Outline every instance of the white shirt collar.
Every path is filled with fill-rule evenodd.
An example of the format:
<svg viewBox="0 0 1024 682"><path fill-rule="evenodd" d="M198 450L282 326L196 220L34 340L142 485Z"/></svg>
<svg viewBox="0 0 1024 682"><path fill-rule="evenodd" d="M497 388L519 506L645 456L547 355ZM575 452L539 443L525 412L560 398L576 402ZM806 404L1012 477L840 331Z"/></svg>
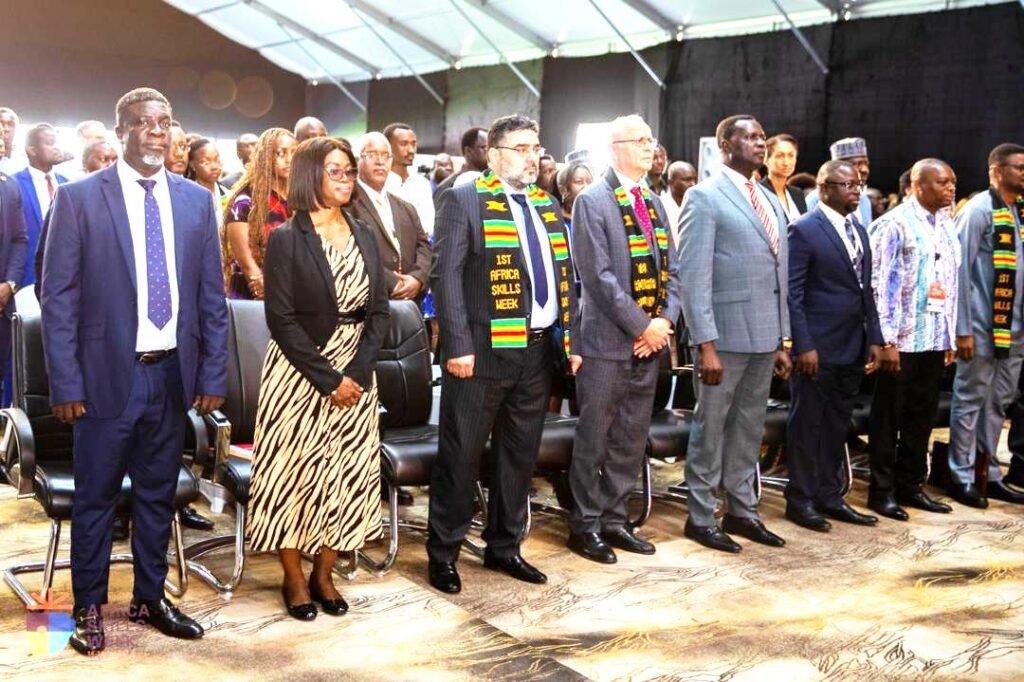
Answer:
<svg viewBox="0 0 1024 682"><path fill-rule="evenodd" d="M754 183L753 178L746 177L731 168L724 165L721 168L724 174L738 187L744 188L748 182Z"/></svg>
<svg viewBox="0 0 1024 682"><path fill-rule="evenodd" d="M154 175L147 177L142 176L139 172L128 164L123 157L118 159L117 164L117 174L124 184L130 182L135 183L139 180L155 180L157 185L167 182L167 170L162 166Z"/></svg>
<svg viewBox="0 0 1024 682"><path fill-rule="evenodd" d="M832 225L837 229L845 229L846 218L833 209L822 202L819 201L818 205L821 209L823 213ZM855 215L855 211L849 215Z"/></svg>
<svg viewBox="0 0 1024 682"><path fill-rule="evenodd" d="M632 189L637 186L644 180L642 176L640 181L634 181L624 175L616 168L612 167L612 169L621 187L628 192L632 192Z"/></svg>
<svg viewBox="0 0 1024 682"><path fill-rule="evenodd" d="M374 203L386 202L388 197L386 186L379 192L374 189L366 183L360 178L356 178L359 185L366 193Z"/></svg>
<svg viewBox="0 0 1024 682"><path fill-rule="evenodd" d="M35 182L45 182L46 175L49 175L54 183L56 182L56 176L52 168L49 173L45 173L41 170L29 165L27 167L30 175Z"/></svg>

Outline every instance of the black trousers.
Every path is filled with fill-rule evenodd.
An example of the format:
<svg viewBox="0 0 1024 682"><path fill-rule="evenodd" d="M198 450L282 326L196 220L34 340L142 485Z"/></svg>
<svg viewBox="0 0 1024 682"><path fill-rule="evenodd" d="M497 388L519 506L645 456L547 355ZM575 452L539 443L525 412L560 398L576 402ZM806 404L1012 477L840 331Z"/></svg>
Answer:
<svg viewBox="0 0 1024 682"><path fill-rule="evenodd" d="M791 404L787 427L786 459L789 479L785 494L788 504L805 507L814 505L834 508L841 505L846 479L846 458L845 447L853 404L864 374L863 364L847 365L819 365L817 377L811 378L802 374L794 374L790 380Z"/></svg>
<svg viewBox="0 0 1024 682"><path fill-rule="evenodd" d="M1008 447L1011 453L1010 471L1016 475L1024 477L1024 372L1022 372L1018 385L1018 392L1015 400L1010 406L1007 411L1010 421L1010 426L1008 434Z"/></svg>
<svg viewBox="0 0 1024 682"><path fill-rule="evenodd" d="M872 402L869 426L869 449L871 469L870 496L879 496L913 492L920 489L925 481L927 470L927 453L931 431L935 422L941 381L944 370L944 351L928 351L916 353L900 353L900 373L896 375L880 372Z"/></svg>
<svg viewBox="0 0 1024 682"><path fill-rule="evenodd" d="M525 525L530 485L542 433L551 383L552 345L547 337L529 342L521 369L513 376L497 379L474 376L465 380L443 373L439 421L439 452L432 474L430 489L427 550L431 562L454 562L473 518L475 486L481 472L481 458L488 436L492 443L487 475L489 490L487 526L482 536L495 556L505 557L517 554Z"/></svg>

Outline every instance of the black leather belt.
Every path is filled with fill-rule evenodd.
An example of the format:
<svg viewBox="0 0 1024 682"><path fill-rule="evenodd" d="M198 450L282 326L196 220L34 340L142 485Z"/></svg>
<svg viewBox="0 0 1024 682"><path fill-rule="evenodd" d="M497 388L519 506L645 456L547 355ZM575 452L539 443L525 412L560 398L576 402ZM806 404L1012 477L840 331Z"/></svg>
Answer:
<svg viewBox="0 0 1024 682"><path fill-rule="evenodd" d="M528 335L528 340L533 341L543 339L548 337L550 333L550 326L549 328L535 329L529 330Z"/></svg>
<svg viewBox="0 0 1024 682"><path fill-rule="evenodd" d="M356 324L363 323L366 318L366 312L365 307L353 311L340 313L338 319L338 324Z"/></svg>
<svg viewBox="0 0 1024 682"><path fill-rule="evenodd" d="M176 354L176 349L168 349L170 350L153 351L138 353L136 355L136 361L142 364L154 364Z"/></svg>

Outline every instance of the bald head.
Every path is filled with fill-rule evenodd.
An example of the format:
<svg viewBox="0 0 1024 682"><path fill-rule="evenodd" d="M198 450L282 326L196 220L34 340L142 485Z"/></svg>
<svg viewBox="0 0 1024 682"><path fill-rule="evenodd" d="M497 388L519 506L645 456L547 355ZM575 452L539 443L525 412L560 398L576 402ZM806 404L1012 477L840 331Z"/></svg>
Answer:
<svg viewBox="0 0 1024 682"><path fill-rule="evenodd" d="M304 140L316 137L327 137L327 131L324 123L316 117L306 116L297 121L294 128L294 135L297 141L301 143Z"/></svg>
<svg viewBox="0 0 1024 682"><path fill-rule="evenodd" d="M667 170L669 190L674 200L677 204L681 204L686 193L697 181L697 169L691 164L684 161L675 161L669 165Z"/></svg>
<svg viewBox="0 0 1024 682"><path fill-rule="evenodd" d="M625 176L637 181L651 169L656 145L650 128L643 118L636 114L616 118L610 123L609 128L612 166Z"/></svg>
<svg viewBox="0 0 1024 682"><path fill-rule="evenodd" d="M936 158L926 158L918 161L911 167L911 184L932 176L945 170L952 173L951 167L945 162Z"/></svg>
<svg viewBox="0 0 1024 682"><path fill-rule="evenodd" d="M913 194L917 200L929 213L933 213L954 203L956 191L956 177L951 167L944 161L934 158L925 158L915 163L911 169L911 186Z"/></svg>

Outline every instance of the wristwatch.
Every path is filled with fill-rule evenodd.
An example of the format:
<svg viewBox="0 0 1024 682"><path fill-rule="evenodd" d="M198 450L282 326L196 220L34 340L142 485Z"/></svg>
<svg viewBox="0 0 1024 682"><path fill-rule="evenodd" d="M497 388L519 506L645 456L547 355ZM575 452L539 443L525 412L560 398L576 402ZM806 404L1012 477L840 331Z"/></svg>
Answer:
<svg viewBox="0 0 1024 682"><path fill-rule="evenodd" d="M778 350L787 351L792 350L793 344L792 339L786 337L782 337L780 341Z"/></svg>
<svg viewBox="0 0 1024 682"><path fill-rule="evenodd" d="M7 281L8 286L11 288L12 294L16 293L16 292L18 288L17 282L13 281Z"/></svg>

